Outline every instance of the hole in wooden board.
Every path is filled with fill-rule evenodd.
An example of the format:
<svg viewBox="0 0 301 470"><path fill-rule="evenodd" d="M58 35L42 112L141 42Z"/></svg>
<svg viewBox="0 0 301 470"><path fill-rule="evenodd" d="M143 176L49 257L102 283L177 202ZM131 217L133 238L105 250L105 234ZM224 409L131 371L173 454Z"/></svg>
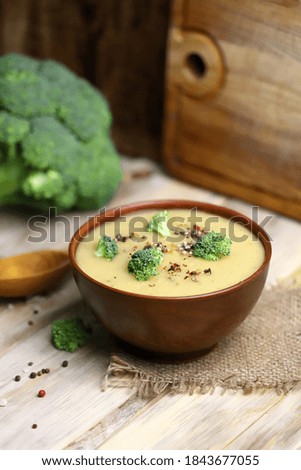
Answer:
<svg viewBox="0 0 301 470"><path fill-rule="evenodd" d="M186 65L192 74L197 78L201 78L206 74L207 68L205 63L201 55L198 53L193 52L188 55L186 59Z"/></svg>

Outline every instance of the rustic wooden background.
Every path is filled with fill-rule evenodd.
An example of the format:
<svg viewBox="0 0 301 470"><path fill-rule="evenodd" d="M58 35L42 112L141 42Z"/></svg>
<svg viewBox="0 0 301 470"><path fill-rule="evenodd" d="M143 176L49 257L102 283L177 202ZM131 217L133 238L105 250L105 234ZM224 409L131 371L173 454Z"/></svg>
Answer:
<svg viewBox="0 0 301 470"><path fill-rule="evenodd" d="M301 3L297 0L284 1L280 0L212 0L208 2L197 0L173 0L174 9L171 15L166 78L165 137L165 164L174 176L209 189L246 200L255 205L260 205L301 220L301 143L300 139L301 117L301 38L300 34L301 14Z"/></svg>
<svg viewBox="0 0 301 470"><path fill-rule="evenodd" d="M76 72L85 77L102 90L110 103L114 118L113 137L120 151L129 155L143 155L158 158L160 154L163 105L165 54L170 4L169 0L5 0L0 0L0 54L11 52L21 52L39 58L53 58L63 63Z"/></svg>

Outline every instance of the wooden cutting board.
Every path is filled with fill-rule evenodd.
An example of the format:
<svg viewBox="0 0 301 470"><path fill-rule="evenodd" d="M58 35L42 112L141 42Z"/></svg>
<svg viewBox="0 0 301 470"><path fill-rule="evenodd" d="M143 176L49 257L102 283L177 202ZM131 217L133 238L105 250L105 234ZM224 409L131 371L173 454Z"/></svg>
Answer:
<svg viewBox="0 0 301 470"><path fill-rule="evenodd" d="M210 189L244 199L255 205L262 205L301 220L301 5L298 0L209 0L174 0L168 44L164 136L164 156L166 167L177 177Z"/></svg>

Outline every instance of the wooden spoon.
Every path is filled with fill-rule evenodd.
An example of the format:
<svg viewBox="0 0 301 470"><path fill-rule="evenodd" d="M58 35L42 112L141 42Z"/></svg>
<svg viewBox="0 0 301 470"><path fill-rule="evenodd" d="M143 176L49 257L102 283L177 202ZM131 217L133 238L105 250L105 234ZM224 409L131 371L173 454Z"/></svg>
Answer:
<svg viewBox="0 0 301 470"><path fill-rule="evenodd" d="M63 251L46 250L42 251L31 252L11 257L0 259L0 297L17 297L34 295L44 291L52 289L60 280L70 267L69 260L67 253Z"/></svg>

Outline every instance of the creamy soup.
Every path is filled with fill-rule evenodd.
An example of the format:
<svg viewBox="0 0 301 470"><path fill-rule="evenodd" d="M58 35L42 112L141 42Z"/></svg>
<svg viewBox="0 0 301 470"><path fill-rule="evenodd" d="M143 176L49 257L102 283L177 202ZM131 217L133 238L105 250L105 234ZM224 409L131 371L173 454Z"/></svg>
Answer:
<svg viewBox="0 0 301 470"><path fill-rule="evenodd" d="M130 292L155 296L190 296L212 292L229 287L242 281L258 270L264 261L265 251L261 242L243 225L215 215L201 212L193 212L183 209L168 210L168 225L170 229L170 235L166 238L154 232L145 231L149 221L157 211L145 211L137 212L104 224L91 231L87 237L79 243L76 253L76 259L80 268L91 277L100 282L118 289ZM192 255L191 247L196 239L194 235L203 230L223 233L232 240L230 255L215 261L209 261ZM161 249L163 253L163 263L157 268L158 274L147 281L138 281L133 275L129 273L127 267L133 253L151 244ZM95 252L100 236L105 234L117 240L119 254L112 260L96 257Z"/></svg>

